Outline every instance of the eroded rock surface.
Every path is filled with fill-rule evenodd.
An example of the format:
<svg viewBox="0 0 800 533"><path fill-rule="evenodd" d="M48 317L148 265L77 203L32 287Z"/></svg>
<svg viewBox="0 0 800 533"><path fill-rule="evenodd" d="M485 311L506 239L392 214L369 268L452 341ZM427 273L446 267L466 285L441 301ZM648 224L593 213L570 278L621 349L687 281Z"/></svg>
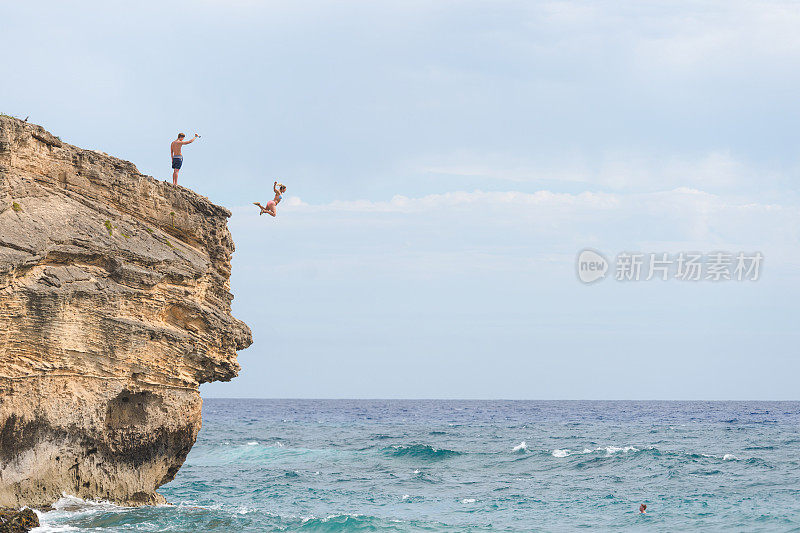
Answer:
<svg viewBox="0 0 800 533"><path fill-rule="evenodd" d="M21 510L13 509L6 509L0 508L0 533L25 533L35 528L41 526L38 517L32 509L26 508Z"/></svg>
<svg viewBox="0 0 800 533"><path fill-rule="evenodd" d="M230 212L193 192L140 174L132 163L64 143L40 127L0 115L0 507L46 506L65 494L126 504L150 504L164 501L155 489L174 478L195 440L201 425L200 383L234 378L239 370L235 352L251 345L250 329L231 315L230 270L234 246L226 225Z"/></svg>

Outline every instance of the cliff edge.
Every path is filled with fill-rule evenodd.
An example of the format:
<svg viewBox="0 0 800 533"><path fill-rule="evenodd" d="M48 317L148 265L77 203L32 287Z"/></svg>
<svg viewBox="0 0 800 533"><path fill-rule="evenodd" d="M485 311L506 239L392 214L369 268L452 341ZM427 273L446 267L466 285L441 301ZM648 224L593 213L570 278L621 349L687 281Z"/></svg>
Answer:
<svg viewBox="0 0 800 533"><path fill-rule="evenodd" d="M151 504L165 501L155 490L174 478L195 440L201 425L200 383L234 378L239 370L235 352L252 344L250 329L231 315L230 271L233 242L226 225L230 212L188 189L173 186L141 174L132 163L67 144L38 126L0 115L0 507L47 506L65 494L131 505Z"/></svg>

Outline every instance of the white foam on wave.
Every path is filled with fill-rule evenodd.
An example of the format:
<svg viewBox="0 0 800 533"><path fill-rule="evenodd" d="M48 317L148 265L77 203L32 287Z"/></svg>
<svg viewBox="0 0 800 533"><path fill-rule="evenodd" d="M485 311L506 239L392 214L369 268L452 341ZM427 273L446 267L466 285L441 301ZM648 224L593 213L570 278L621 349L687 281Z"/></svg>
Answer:
<svg viewBox="0 0 800 533"><path fill-rule="evenodd" d="M462 498L462 503L466 504L475 503L476 501L476 499L472 498L464 498L463 500Z"/></svg>
<svg viewBox="0 0 800 533"><path fill-rule="evenodd" d="M77 527L66 525L55 525L47 524L44 520L42 514L37 512L40 522L41 526L30 530L34 533L62 533L66 532L79 531Z"/></svg>
<svg viewBox="0 0 800 533"><path fill-rule="evenodd" d="M255 446L259 444L257 441L250 441L246 443L248 444L246 445L251 446Z"/></svg>
<svg viewBox="0 0 800 533"><path fill-rule="evenodd" d="M732 454L726 454L723 456L723 460L726 461L734 460L738 460L738 457Z"/></svg>
<svg viewBox="0 0 800 533"><path fill-rule="evenodd" d="M61 498L52 504L53 509L62 511L99 510L116 510L124 508L110 502L102 500L85 500L79 497L63 493Z"/></svg>
<svg viewBox="0 0 800 533"><path fill-rule="evenodd" d="M527 451L527 446L525 441L522 441L521 443L513 447L512 451L516 453L523 452Z"/></svg>
<svg viewBox="0 0 800 533"><path fill-rule="evenodd" d="M35 533L57 533L75 531L80 529L69 525L53 523L64 519L68 516L83 515L89 515L101 512L117 512L123 510L132 508L119 506L110 502L101 500L87 500L71 495L63 493L61 498L52 504L52 511L42 512L34 510L39 518L40 523L40 527L34 529Z"/></svg>
<svg viewBox="0 0 800 533"><path fill-rule="evenodd" d="M319 519L321 523L326 523L332 520L337 519L348 519L352 518L356 519L361 518L366 516L366 515L355 513L351 514L333 514ZM316 519L312 516L311 517L302 519L304 523L305 522Z"/></svg>
<svg viewBox="0 0 800 533"><path fill-rule="evenodd" d="M619 446L608 446L604 448L598 448L598 451L604 449L608 455L612 455L621 452L626 453L639 451L639 449L633 446L617 447Z"/></svg>
<svg viewBox="0 0 800 533"><path fill-rule="evenodd" d="M626 446L622 447L618 446L606 446L592 449L584 447L582 451L573 453L588 454L596 452L605 452L607 456L610 456L621 452L624 453L635 452L639 451L639 448L632 446ZM554 449L551 454L555 457L563 458L573 454L572 450L566 449Z"/></svg>

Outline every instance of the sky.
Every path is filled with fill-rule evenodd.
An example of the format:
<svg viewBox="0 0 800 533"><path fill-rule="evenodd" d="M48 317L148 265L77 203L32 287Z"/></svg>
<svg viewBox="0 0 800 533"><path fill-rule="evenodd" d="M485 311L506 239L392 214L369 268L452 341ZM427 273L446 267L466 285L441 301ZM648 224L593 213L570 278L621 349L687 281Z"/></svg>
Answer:
<svg viewBox="0 0 800 533"><path fill-rule="evenodd" d="M800 108L800 5L793 2L705 1L534 2L521 0L317 1L196 0L191 2L0 3L0 46L4 51L0 112L29 118L68 142L133 161L142 172L166 180L171 174L166 148L179 130L203 137L186 148L180 183L232 209L234 314L252 327L255 344L238 355L243 370L233 382L202 385L204 397L600 399L798 399L800 264L799 128ZM763 253L758 281L616 281L613 261L622 252L677 253ZM599 251L613 266L606 278L588 286L577 279L575 258L586 247ZM276 178L289 187L276 217L260 217L252 201L268 201Z"/></svg>

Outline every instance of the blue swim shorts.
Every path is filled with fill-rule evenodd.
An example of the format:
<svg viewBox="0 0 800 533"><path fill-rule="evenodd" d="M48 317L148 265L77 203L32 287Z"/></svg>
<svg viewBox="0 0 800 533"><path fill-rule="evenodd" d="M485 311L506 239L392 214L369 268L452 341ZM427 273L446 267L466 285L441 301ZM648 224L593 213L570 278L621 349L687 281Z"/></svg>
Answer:
<svg viewBox="0 0 800 533"><path fill-rule="evenodd" d="M180 169L182 165L183 160L182 156L180 156L174 157L176 156L172 157L172 168L175 169Z"/></svg>

